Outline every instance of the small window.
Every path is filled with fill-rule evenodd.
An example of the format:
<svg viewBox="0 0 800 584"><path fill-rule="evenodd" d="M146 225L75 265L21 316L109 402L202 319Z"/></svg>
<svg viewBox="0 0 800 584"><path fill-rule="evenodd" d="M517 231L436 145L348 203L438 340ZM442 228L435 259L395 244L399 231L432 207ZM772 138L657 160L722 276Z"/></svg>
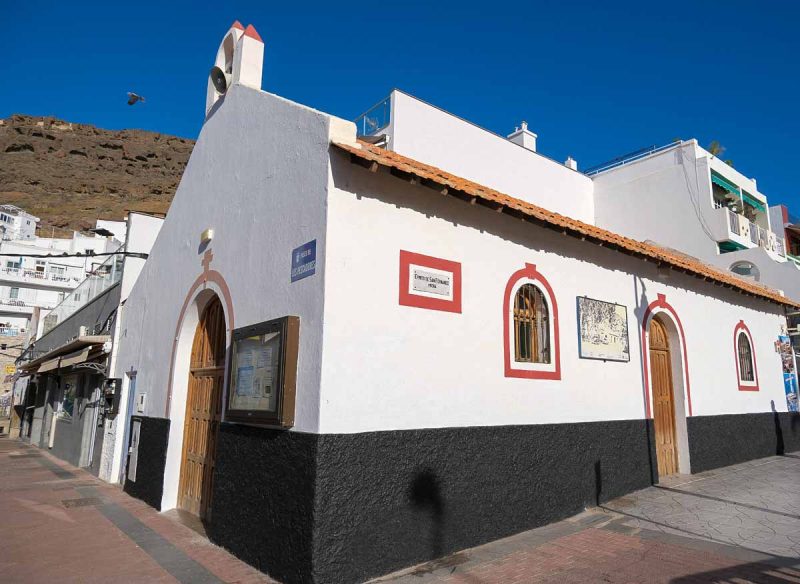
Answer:
<svg viewBox="0 0 800 584"><path fill-rule="evenodd" d="M731 272L743 277L756 281L760 281L760 274L758 269L752 262L746 261L741 261L733 264L730 268Z"/></svg>
<svg viewBox="0 0 800 584"><path fill-rule="evenodd" d="M541 290L532 284L524 284L516 293L514 305L514 321L515 361L521 363L550 363L549 312L547 305Z"/></svg>
<svg viewBox="0 0 800 584"><path fill-rule="evenodd" d="M754 382L755 380L752 353L752 349L749 340L744 332L740 332L738 336L738 348L739 372L740 381L747 382Z"/></svg>
<svg viewBox="0 0 800 584"><path fill-rule="evenodd" d="M752 336L749 330L742 320L737 325L734 331L734 346L738 386L740 391L758 391L758 378L755 351Z"/></svg>
<svg viewBox="0 0 800 584"><path fill-rule="evenodd" d="M18 299L19 297L19 293L20 289L17 287L11 287L10 290L9 297L12 299Z"/></svg>

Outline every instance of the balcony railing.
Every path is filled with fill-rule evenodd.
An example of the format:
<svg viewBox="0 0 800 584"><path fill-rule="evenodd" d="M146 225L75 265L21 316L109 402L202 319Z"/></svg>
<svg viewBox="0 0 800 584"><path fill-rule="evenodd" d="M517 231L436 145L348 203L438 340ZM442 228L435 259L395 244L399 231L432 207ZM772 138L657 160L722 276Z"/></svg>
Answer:
<svg viewBox="0 0 800 584"><path fill-rule="evenodd" d="M43 320L43 335L71 316L88 303L120 281L122 273L123 255L115 255L110 257L96 269L80 284L65 297Z"/></svg>
<svg viewBox="0 0 800 584"><path fill-rule="evenodd" d="M734 212L728 208L715 205L720 211L726 215L726 225L728 232L727 237L732 235L736 236L740 239L732 239L743 245L747 245L743 242L749 241L753 246L757 246L784 257L786 256L785 241L774 233L764 228L749 220L744 216ZM723 233L723 237L727 236Z"/></svg>
<svg viewBox="0 0 800 584"><path fill-rule="evenodd" d="M72 275L64 274L59 274L53 271L45 272L28 269L26 268L0 267L0 277L10 278L20 281L26 281L51 282L66 285L76 285L82 281L82 274L73 273Z"/></svg>
<svg viewBox="0 0 800 584"><path fill-rule="evenodd" d="M357 117L355 121L358 136L369 136L374 135L389 125L391 117L391 95L372 107L364 113Z"/></svg>

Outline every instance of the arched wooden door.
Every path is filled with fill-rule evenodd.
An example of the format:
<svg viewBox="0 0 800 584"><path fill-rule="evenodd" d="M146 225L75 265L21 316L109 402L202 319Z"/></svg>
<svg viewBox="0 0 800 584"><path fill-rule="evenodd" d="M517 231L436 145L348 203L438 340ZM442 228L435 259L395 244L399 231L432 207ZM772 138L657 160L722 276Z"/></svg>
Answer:
<svg viewBox="0 0 800 584"><path fill-rule="evenodd" d="M220 300L216 297L205 307L195 333L191 354L190 371L186 406L182 458L177 506L203 519L210 519L212 484L217 434L221 415L222 389L226 348L226 333L224 312Z"/></svg>
<svg viewBox="0 0 800 584"><path fill-rule="evenodd" d="M657 318L653 318L650 323L649 334L649 352L652 382L652 389L658 476L666 476L678 472L677 443L671 356L667 332L664 326Z"/></svg>

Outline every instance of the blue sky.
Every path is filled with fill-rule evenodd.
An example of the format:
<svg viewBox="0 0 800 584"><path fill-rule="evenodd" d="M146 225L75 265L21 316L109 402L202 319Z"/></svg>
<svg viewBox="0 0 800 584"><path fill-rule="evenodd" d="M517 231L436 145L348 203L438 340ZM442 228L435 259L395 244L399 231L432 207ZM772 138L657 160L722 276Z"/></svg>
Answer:
<svg viewBox="0 0 800 584"><path fill-rule="evenodd" d="M397 87L500 134L508 133L524 118L539 136L539 151L560 161L571 154L583 168L639 148L695 136L704 145L719 139L738 170L756 178L771 204L785 202L800 214L797 158L792 145L800 131L797 109L800 98L800 3L793 0L662 2L541 2L474 4L470 2L271 2L267 1L197 2L53 2L1 0L4 25L0 45L4 58L0 118L15 113L49 115L108 128L136 127L195 138L202 124L207 73L219 42L233 19L254 24L266 43L263 89L350 120ZM147 97L147 103L128 108L125 102L129 89Z"/></svg>

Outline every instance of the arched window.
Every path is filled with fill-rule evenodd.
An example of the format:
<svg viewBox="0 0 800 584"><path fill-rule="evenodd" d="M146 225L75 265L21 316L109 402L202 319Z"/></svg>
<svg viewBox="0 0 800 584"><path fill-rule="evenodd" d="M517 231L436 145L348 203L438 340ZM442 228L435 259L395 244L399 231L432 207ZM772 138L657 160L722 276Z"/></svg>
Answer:
<svg viewBox="0 0 800 584"><path fill-rule="evenodd" d="M738 386L740 391L758 391L758 382L756 360L752 337L749 330L742 320L737 325L734 331L734 344Z"/></svg>
<svg viewBox="0 0 800 584"><path fill-rule="evenodd" d="M541 290L532 284L525 284L517 290L514 303L514 321L515 361L523 363L550 363L549 312L547 305Z"/></svg>
<svg viewBox="0 0 800 584"><path fill-rule="evenodd" d="M503 308L504 328L504 365L506 377L560 380L560 360L557 304L551 286L533 264L526 264L524 268L513 273L506 286Z"/></svg>
<svg viewBox="0 0 800 584"><path fill-rule="evenodd" d="M757 267L752 262L746 261L739 261L731 265L730 271L740 276L756 281L760 281L760 273Z"/></svg>

